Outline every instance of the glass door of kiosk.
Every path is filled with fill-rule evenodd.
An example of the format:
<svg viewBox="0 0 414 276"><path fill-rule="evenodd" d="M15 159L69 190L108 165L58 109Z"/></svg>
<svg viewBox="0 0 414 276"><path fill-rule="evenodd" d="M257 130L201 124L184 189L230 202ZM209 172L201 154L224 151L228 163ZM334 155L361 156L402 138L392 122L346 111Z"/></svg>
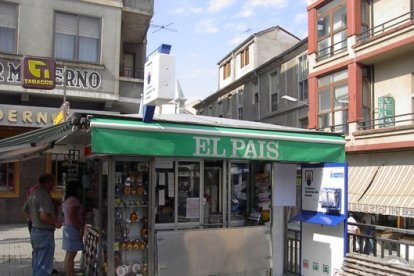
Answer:
<svg viewBox="0 0 414 276"><path fill-rule="evenodd" d="M249 204L250 184L250 166L248 162L230 162L228 180L229 193L228 194L228 213L230 214L229 219L230 219L229 224L231 226L242 226L247 225L249 212L248 208Z"/></svg>
<svg viewBox="0 0 414 276"><path fill-rule="evenodd" d="M223 199L224 189L223 180L223 161L206 161L204 165L204 184L203 207L203 228L219 228L223 227L224 216L223 209L224 211L223 204L224 206Z"/></svg>

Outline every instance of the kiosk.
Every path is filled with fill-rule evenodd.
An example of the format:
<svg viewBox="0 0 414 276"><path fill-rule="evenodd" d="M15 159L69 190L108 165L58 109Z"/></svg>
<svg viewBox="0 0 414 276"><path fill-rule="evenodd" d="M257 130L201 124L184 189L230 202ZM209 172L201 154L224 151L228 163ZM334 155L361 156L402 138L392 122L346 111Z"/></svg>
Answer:
<svg viewBox="0 0 414 276"><path fill-rule="evenodd" d="M292 219L302 222L301 241L302 241L301 270L301 275L339 275L341 268L342 262L346 252L346 237L347 201L347 164L343 163L326 163L322 164L306 164L302 166L302 211Z"/></svg>
<svg viewBox="0 0 414 276"><path fill-rule="evenodd" d="M87 175L83 176L88 212L87 218L88 228L82 266L88 275L283 275L285 217L284 206L296 206L296 181L298 173L302 168L306 182L310 169L315 182L326 162L345 162L345 140L340 135L252 122L210 117L187 115L156 115L151 123L144 123L140 117L73 114L69 121L47 129L41 129L0 141L0 159L4 156L17 159L23 156L12 155L12 149L20 148L25 157L37 150L29 146L34 143L40 151L49 151L83 149L81 159L88 164ZM338 196L335 189L343 187L333 182L326 181L327 205L323 209L341 206L340 213L344 211L346 190L339 191L340 203L332 207L332 197ZM304 228L304 233L318 233L320 226L316 225L318 229ZM340 176L336 168L331 170L329 175ZM27 149L23 150L22 140L27 142L29 136L31 143L25 143ZM304 241L303 249L305 258L308 244ZM346 178L346 170L341 170L341 177Z"/></svg>

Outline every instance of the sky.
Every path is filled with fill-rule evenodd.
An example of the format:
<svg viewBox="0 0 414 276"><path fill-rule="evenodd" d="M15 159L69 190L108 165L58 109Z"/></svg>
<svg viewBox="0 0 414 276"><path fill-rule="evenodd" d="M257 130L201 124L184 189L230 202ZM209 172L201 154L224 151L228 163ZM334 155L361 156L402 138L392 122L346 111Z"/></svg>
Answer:
<svg viewBox="0 0 414 276"><path fill-rule="evenodd" d="M154 14L147 36L147 54L158 48L162 43L171 45L171 54L175 56L176 64L176 75L188 104L197 100L202 100L218 90L218 62L251 35L271 27L279 25L284 29L302 39L307 36L307 0L172 0L155 0Z"/></svg>

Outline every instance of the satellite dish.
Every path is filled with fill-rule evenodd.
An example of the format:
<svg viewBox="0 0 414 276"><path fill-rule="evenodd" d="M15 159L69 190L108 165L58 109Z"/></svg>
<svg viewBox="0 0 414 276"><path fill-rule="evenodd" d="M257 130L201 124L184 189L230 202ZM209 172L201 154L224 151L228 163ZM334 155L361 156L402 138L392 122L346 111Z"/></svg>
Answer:
<svg viewBox="0 0 414 276"><path fill-rule="evenodd" d="M150 27L151 28L155 28L157 29L152 32L153 33L157 32L161 30L166 30L176 32L178 31L175 29L169 28L167 28L173 24L173 22L169 22L171 23L164 25L152 24L151 22Z"/></svg>

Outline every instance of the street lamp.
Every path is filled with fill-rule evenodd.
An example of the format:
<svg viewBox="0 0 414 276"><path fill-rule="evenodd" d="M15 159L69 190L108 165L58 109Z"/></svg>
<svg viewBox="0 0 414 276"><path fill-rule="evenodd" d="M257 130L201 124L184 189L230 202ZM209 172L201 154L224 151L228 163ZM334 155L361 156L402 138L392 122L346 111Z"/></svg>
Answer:
<svg viewBox="0 0 414 276"><path fill-rule="evenodd" d="M283 98L281 99L284 99L288 101L301 103L301 104L309 106L310 105L306 102L301 101L296 98L286 95L285 95L281 97Z"/></svg>

